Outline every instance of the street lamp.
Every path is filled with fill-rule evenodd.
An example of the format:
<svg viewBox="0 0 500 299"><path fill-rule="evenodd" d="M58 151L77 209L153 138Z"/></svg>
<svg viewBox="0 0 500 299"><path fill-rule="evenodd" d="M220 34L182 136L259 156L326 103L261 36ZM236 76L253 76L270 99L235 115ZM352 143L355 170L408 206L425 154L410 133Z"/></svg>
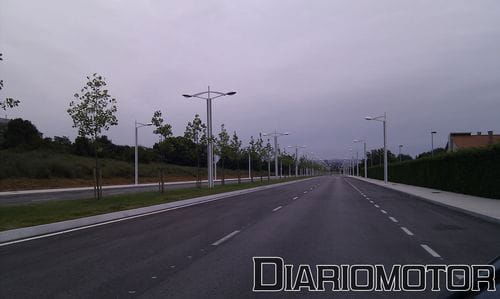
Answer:
<svg viewBox="0 0 500 299"><path fill-rule="evenodd" d="M295 148L295 176L298 176L298 149L300 148L304 148L307 146L303 145L304 146L297 145L293 145L295 146L288 146L288 148Z"/></svg>
<svg viewBox="0 0 500 299"><path fill-rule="evenodd" d="M384 145L384 183L388 183L388 171L387 152L387 134L386 130L387 124L386 126L387 120L386 114L384 111L384 115L375 117L365 117L366 120L370 120L379 121L383 123L383 127Z"/></svg>
<svg viewBox="0 0 500 299"><path fill-rule="evenodd" d="M135 122L135 184L136 186L139 182L138 181L138 130L139 128L152 125L152 123L148 123L144 124L142 123L138 123L136 120Z"/></svg>
<svg viewBox="0 0 500 299"><path fill-rule="evenodd" d="M281 136L289 135L289 133L287 132L282 133L278 132L275 129L275 132L269 133L263 133L263 136L273 136L274 138L274 145L275 171L275 175L277 179L278 177L278 137Z"/></svg>
<svg viewBox="0 0 500 299"><path fill-rule="evenodd" d="M402 155L401 157L402 153L401 152L403 145L400 144L399 147L399 159L401 163L402 159Z"/></svg>
<svg viewBox="0 0 500 299"><path fill-rule="evenodd" d="M434 135L438 132L434 131L431 131L431 156L435 155L434 154L434 141L433 143Z"/></svg>
<svg viewBox="0 0 500 299"><path fill-rule="evenodd" d="M210 90L210 86L208 86L208 90L206 91L190 95L188 94L183 94L184 97L188 98L192 98L192 97L201 99L206 100L207 104L207 134L208 138L207 145L207 156L208 178L208 188L214 188L213 169L213 145L212 122L212 100L224 96L231 96L237 93L233 91L224 93ZM211 96L214 94L216 96Z"/></svg>
<svg viewBox="0 0 500 299"><path fill-rule="evenodd" d="M356 143L363 142L364 156L364 177L367 178L367 158L366 141L364 140L360 140L357 139L353 140L353 143Z"/></svg>

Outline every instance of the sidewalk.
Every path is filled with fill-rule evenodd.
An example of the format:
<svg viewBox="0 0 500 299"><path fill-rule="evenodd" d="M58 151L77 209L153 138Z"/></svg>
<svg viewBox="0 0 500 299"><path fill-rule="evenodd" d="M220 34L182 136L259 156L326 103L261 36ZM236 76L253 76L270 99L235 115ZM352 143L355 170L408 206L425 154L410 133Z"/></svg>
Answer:
<svg viewBox="0 0 500 299"><path fill-rule="evenodd" d="M424 200L459 211L478 217L491 222L500 223L500 200L480 197L445 191L422 187L390 182L387 184L380 180L350 176L349 177L384 187L393 190L409 194Z"/></svg>

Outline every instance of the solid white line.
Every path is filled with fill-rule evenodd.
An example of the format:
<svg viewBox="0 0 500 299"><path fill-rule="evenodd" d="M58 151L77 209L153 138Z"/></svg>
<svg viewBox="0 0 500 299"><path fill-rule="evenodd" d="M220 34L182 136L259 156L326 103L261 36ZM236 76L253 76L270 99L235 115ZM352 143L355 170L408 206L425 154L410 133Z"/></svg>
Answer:
<svg viewBox="0 0 500 299"><path fill-rule="evenodd" d="M401 227L401 228L407 235L412 236L414 235L412 232L405 227Z"/></svg>
<svg viewBox="0 0 500 299"><path fill-rule="evenodd" d="M274 209L271 211L275 212L281 209L282 207L283 206L279 206Z"/></svg>
<svg viewBox="0 0 500 299"><path fill-rule="evenodd" d="M215 242L210 245L217 246L234 236L240 232L239 230L236 230L231 233L227 235Z"/></svg>
<svg viewBox="0 0 500 299"><path fill-rule="evenodd" d="M387 214L388 213L384 210L382 209L380 210L383 214Z"/></svg>
<svg viewBox="0 0 500 299"><path fill-rule="evenodd" d="M294 197L293 200L299 199L298 198L298 197Z"/></svg>
<svg viewBox="0 0 500 299"><path fill-rule="evenodd" d="M380 206L376 204L374 205L376 208L380 208Z"/></svg>
<svg viewBox="0 0 500 299"><path fill-rule="evenodd" d="M422 249L423 248L430 254L434 257L442 257L439 254L427 245L425 244L421 244Z"/></svg>
<svg viewBox="0 0 500 299"><path fill-rule="evenodd" d="M389 217L390 220L396 223L399 221L395 218L391 216L392 217Z"/></svg>

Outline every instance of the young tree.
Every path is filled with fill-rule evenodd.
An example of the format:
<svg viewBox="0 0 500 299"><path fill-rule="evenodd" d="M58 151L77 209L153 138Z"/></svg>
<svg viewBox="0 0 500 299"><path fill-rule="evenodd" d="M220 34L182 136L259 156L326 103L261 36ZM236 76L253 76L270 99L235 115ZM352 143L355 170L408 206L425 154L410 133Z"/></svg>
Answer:
<svg viewBox="0 0 500 299"><path fill-rule="evenodd" d="M242 183L241 182L241 175L240 162L242 155L242 151L241 147L242 143L240 139L238 137L236 133L236 131L234 131L232 137L230 145L230 154L232 159L236 161L238 174L238 184Z"/></svg>
<svg viewBox="0 0 500 299"><path fill-rule="evenodd" d="M270 180L271 165L271 161L273 150L273 148L271 144L270 145L270 141L268 138L266 146L263 149L262 157L263 157L266 162L267 160L268 168L268 183Z"/></svg>
<svg viewBox="0 0 500 299"><path fill-rule="evenodd" d="M162 113L160 110L156 110L158 111L155 111L151 120L151 123L157 128L152 132L155 134L159 135L160 141L167 139L167 138L172 136L172 127L169 123L164 123L164 119L162 117Z"/></svg>
<svg viewBox="0 0 500 299"><path fill-rule="evenodd" d="M254 173L252 168L255 168L255 164L254 161L256 161L257 151L256 141L254 139L252 135L250 138L249 144L246 151L250 156L252 167L250 170L250 177L252 184L253 182Z"/></svg>
<svg viewBox="0 0 500 299"><path fill-rule="evenodd" d="M16 100L12 98L7 98L0 102L0 108L4 110L5 111L8 109L10 109L18 106L20 102L19 100ZM0 90L3 89L4 85L3 80L0 80ZM0 53L0 61L3 61L3 53Z"/></svg>
<svg viewBox="0 0 500 299"><path fill-rule="evenodd" d="M195 114L193 121L188 123L185 130L184 137L192 141L195 145L195 153L197 161L196 160L197 170L197 186L201 188L200 164L202 148L201 148L204 143L206 139L206 125L203 123L198 114Z"/></svg>
<svg viewBox="0 0 500 299"><path fill-rule="evenodd" d="M119 124L115 114L117 110L116 103L116 99L111 97L106 88L105 78L95 73L91 76L87 76L87 82L80 92L74 94L74 100L70 102L70 107L67 111L73 121L73 127L78 129L78 133L80 137L89 137L94 144L95 158L95 167L96 171L95 180L95 197L99 200L102 196L102 191L100 175L100 168L98 154L99 151L98 140L101 135L102 131L107 131L110 127Z"/></svg>
<svg viewBox="0 0 500 299"><path fill-rule="evenodd" d="M226 159L230 156L230 139L229 135L226 130L224 124L222 124L221 127L221 131L218 136L220 137L216 140L216 145L217 153L219 154L222 168L222 178L221 182L223 186L225 183L225 163Z"/></svg>

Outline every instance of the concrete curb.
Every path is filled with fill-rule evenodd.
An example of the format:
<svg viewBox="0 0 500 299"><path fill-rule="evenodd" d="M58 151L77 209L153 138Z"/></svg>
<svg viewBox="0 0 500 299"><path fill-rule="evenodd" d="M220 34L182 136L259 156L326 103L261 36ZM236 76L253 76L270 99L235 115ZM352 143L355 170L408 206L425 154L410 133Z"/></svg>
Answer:
<svg viewBox="0 0 500 299"><path fill-rule="evenodd" d="M205 196L182 200L151 206L128 210L114 212L58 222L34 226L15 229L0 232L0 246L3 246L20 242L24 239L34 239L83 229L127 220L146 216L186 207L210 202L222 199L264 190L313 179L311 178L297 180L252 188L228 192Z"/></svg>
<svg viewBox="0 0 500 299"><path fill-rule="evenodd" d="M463 213L496 224L500 224L500 218L490 215L479 212L473 211L464 207L462 207L456 204L451 204L440 200L434 199L410 192L397 189L390 185L379 184L379 182L371 181L374 179L368 179L351 176L347 177L372 184L404 194L412 196L427 202L433 204L451 209L455 211ZM446 191L436 190L444 194L454 194L456 193ZM485 198L480 198L486 200L497 201L500 207L500 200ZM391 184L395 184L400 186L405 184L394 183L388 182ZM470 196L472 201L476 196ZM458 194L460 196L466 196L468 195ZM425 189L433 190L435 189L426 188ZM415 186L415 187L424 188L424 187Z"/></svg>

